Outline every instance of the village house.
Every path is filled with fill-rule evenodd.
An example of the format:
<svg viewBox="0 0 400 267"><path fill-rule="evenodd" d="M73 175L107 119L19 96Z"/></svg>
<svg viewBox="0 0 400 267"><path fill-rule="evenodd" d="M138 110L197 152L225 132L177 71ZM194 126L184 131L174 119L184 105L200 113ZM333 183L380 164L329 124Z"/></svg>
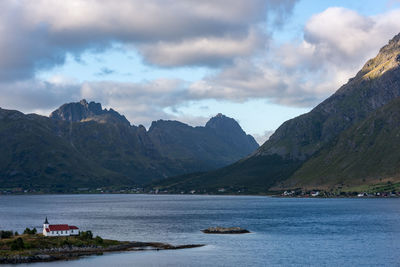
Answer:
<svg viewBox="0 0 400 267"><path fill-rule="evenodd" d="M43 235L46 236L70 236L79 235L79 228L76 226L74 226L66 224L49 224L47 216L43 225Z"/></svg>

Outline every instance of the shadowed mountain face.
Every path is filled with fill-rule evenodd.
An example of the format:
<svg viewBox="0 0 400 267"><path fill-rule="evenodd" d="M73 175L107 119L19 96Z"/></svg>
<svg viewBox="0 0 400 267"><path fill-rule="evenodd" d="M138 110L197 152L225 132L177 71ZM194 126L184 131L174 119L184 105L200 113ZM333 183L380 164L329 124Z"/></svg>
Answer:
<svg viewBox="0 0 400 267"><path fill-rule="evenodd" d="M259 147L255 140L251 135L247 135L242 129L238 123L233 119L225 116L220 113L208 121L205 126L206 129L212 132L219 137L224 139L226 143L236 150L240 152L241 148L246 149L245 155L247 155L255 151Z"/></svg>
<svg viewBox="0 0 400 267"><path fill-rule="evenodd" d="M376 57L368 61L360 71L334 94L308 113L285 122L275 132L253 155L225 168L208 173L174 178L174 188L186 189L195 183L204 188L228 187L237 188L247 188L255 192L267 192L271 187L278 188L288 188L284 185L296 186L300 185L304 187L310 183L314 185L313 180L328 174L324 172L309 176L318 164L308 165L307 161L322 151L327 151L335 145L340 135L356 125L363 122L376 111L400 96L400 34L391 39L388 44L381 49ZM300 174L301 168L295 176L297 182L290 182L292 175L304 164L310 168ZM335 169L330 169L330 177L336 177L341 173ZM170 187L167 181L162 181L162 187ZM210 181L210 184L202 183L196 181ZM304 182L307 177L313 177ZM398 153L392 149L391 153ZM324 166L329 166L326 161ZM337 155L345 156L339 153Z"/></svg>
<svg viewBox="0 0 400 267"><path fill-rule="evenodd" d="M313 188L327 189L339 186L355 187L360 185L377 184L382 182L382 180L393 182L399 181L400 167L400 98L398 98L374 112L364 120L345 131L333 142L317 153L310 159L298 170L289 179L278 184L278 188Z"/></svg>
<svg viewBox="0 0 400 267"><path fill-rule="evenodd" d="M219 113L216 117L211 118L205 127L192 127L176 121L166 121L160 120L152 123L148 133L149 137L162 154L167 157L191 162L195 166L210 166L213 168L223 165L227 165L248 155L257 149L258 145L252 136L247 135L235 120L227 117Z"/></svg>
<svg viewBox="0 0 400 267"><path fill-rule="evenodd" d="M302 160L306 159L335 138L339 133L358 122L364 119L372 112L388 103L395 98L400 96L400 73L399 69L400 59L399 55L400 51L400 33L390 41L389 44L382 48L377 56L367 62L354 78L350 79L348 83L344 85L334 94L320 104L310 112L288 121L281 125L266 143L261 146L256 155L269 155L276 154L285 157Z"/></svg>
<svg viewBox="0 0 400 267"><path fill-rule="evenodd" d="M127 119L112 109L103 109L100 104L83 100L78 103L65 104L50 114L50 118L33 114L25 115L19 112L0 109L0 124L1 148L0 179L2 187L23 187L44 188L50 191L67 191L72 188L81 187L92 187L138 185L171 176L192 172L209 170L229 164L253 152L259 147L252 137L245 134L235 120L221 115L220 125L211 129L207 127L194 127L175 121L154 121L148 132L144 127L131 125ZM226 126L235 129L235 133L225 130Z"/></svg>
<svg viewBox="0 0 400 267"><path fill-rule="evenodd" d="M72 122L79 122L87 120L103 121L110 122L116 122L121 123L126 125L130 125L129 121L122 115L112 109L103 109L100 103L91 102L89 103L84 99L77 103L70 103L62 105L61 107L51 113L49 117L56 120L62 120Z"/></svg>

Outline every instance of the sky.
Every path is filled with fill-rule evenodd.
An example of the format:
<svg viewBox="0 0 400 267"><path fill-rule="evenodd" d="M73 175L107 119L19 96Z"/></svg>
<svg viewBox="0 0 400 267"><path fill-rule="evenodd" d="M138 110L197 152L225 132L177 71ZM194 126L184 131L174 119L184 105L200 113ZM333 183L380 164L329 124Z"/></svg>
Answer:
<svg viewBox="0 0 400 267"><path fill-rule="evenodd" d="M353 77L368 59L375 56L381 47L400 31L400 0L336 0L169 0L71 0L67 1L47 0L1 0L0 5L0 107L45 115L65 103L76 102L82 99L99 102L106 108L113 108L127 117L131 124L149 126L153 120L163 119L178 120L193 126L204 125L209 118L219 113L235 118L246 132L253 135L259 143L263 143L284 121L309 111Z"/></svg>

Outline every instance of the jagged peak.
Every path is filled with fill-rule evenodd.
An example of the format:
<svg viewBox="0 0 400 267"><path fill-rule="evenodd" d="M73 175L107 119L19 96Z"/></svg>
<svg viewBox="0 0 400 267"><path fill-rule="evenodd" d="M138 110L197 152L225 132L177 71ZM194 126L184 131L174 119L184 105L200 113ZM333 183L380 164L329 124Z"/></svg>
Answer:
<svg viewBox="0 0 400 267"><path fill-rule="evenodd" d="M226 116L221 113L218 113L217 115L213 117L206 123L205 127L210 129L227 131L238 131L243 132L243 131L238 122L234 119Z"/></svg>
<svg viewBox="0 0 400 267"><path fill-rule="evenodd" d="M391 40L389 40L388 44L384 46L380 49L380 52L385 52L389 51L393 49L400 49L400 33L396 34Z"/></svg>
<svg viewBox="0 0 400 267"><path fill-rule="evenodd" d="M88 103L86 99L82 99L82 101L81 99L79 103L84 106L88 106Z"/></svg>
<svg viewBox="0 0 400 267"><path fill-rule="evenodd" d="M148 131L150 132L158 128L162 128L166 126L175 127L188 127L192 128L193 127L189 125L179 121L173 120L168 120L158 119L160 120L152 121L152 122L150 127Z"/></svg>
<svg viewBox="0 0 400 267"><path fill-rule="evenodd" d="M356 78L366 79L368 80L378 78L386 72L393 69L398 67L400 64L400 32L390 40L387 45L383 46L380 50L377 56L367 61L367 62L356 76Z"/></svg>
<svg viewBox="0 0 400 267"><path fill-rule="evenodd" d="M207 127L207 124L213 121L229 121L233 122L233 121L237 123L235 119L229 117L221 113L219 113L214 116L210 118L206 125Z"/></svg>
<svg viewBox="0 0 400 267"><path fill-rule="evenodd" d="M89 102L85 99L83 99L78 102L67 103L63 105L56 110L51 113L49 117L53 119L69 121L74 122L89 121L94 120L100 122L119 122L128 125L130 125L129 121L122 115L118 113L118 112L111 108L109 110L103 109L101 103L97 103L93 101Z"/></svg>

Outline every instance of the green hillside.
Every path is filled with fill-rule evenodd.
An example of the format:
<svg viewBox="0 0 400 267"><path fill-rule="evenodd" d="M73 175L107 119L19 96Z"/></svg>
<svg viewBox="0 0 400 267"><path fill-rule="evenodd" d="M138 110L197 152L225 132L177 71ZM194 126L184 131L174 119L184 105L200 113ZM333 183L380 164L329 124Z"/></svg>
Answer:
<svg viewBox="0 0 400 267"><path fill-rule="evenodd" d="M126 118L113 110L102 109L100 104L83 100L77 103L65 104L51 114L50 118L33 114L28 115L15 111L0 109L0 189L15 188L39 190L49 192L64 192L75 191L79 188L85 188L139 186L171 176L200 171L206 171L230 164L256 150L258 145L253 138L244 132L236 121L222 115L211 119L210 121L218 121L218 127L192 127L186 124L174 121L155 121L148 132L143 126L132 126ZM229 132L230 140L224 132ZM232 145L232 137L236 143Z"/></svg>
<svg viewBox="0 0 400 267"><path fill-rule="evenodd" d="M328 189L337 187L348 188L356 187L360 185L378 184L383 181L400 182L400 98L398 98L372 114L365 120L346 131L339 136L338 140L318 153L304 164L291 178L283 182L280 186L283 187L294 188L299 187Z"/></svg>
<svg viewBox="0 0 400 267"><path fill-rule="evenodd" d="M95 186L107 184L129 184L132 182L128 178L122 175L103 168L94 162L89 160L82 155L67 141L55 133L67 125L55 125L47 118L35 115L25 115L17 111L11 111L0 109L0 145L1 149L0 158L0 180L1 188L19 187L24 188L32 188L44 191L64 191L72 187L82 187Z"/></svg>
<svg viewBox="0 0 400 267"><path fill-rule="evenodd" d="M348 183L354 185L367 185L371 179L375 181L381 177L394 176L398 171L396 163L398 153L397 146L377 146L374 151L370 151L370 157L366 157L357 149L365 149L366 144L357 142L363 139L367 132L368 128L363 128L355 133L352 129L372 116L379 110L390 113L392 109L384 106L400 96L400 33L385 46L381 49L376 57L368 61L355 77L351 79L331 96L308 113L285 122L276 131L257 151L250 156L236 163L212 172L188 176L183 176L164 181L153 186L163 189L167 188L171 191L180 188L191 189L202 188L207 184L210 190L216 190L220 187L228 188L237 186L253 192L265 192L295 187L310 188L320 184L331 187L343 182L343 178ZM349 160L349 151L344 149L349 138L342 134L352 133L354 152ZM390 132L384 138L390 138L396 136L397 132ZM338 139L342 140L340 148L334 147ZM335 153L334 161L329 160L328 155L333 157L331 153ZM389 127L385 130L391 131Z"/></svg>

